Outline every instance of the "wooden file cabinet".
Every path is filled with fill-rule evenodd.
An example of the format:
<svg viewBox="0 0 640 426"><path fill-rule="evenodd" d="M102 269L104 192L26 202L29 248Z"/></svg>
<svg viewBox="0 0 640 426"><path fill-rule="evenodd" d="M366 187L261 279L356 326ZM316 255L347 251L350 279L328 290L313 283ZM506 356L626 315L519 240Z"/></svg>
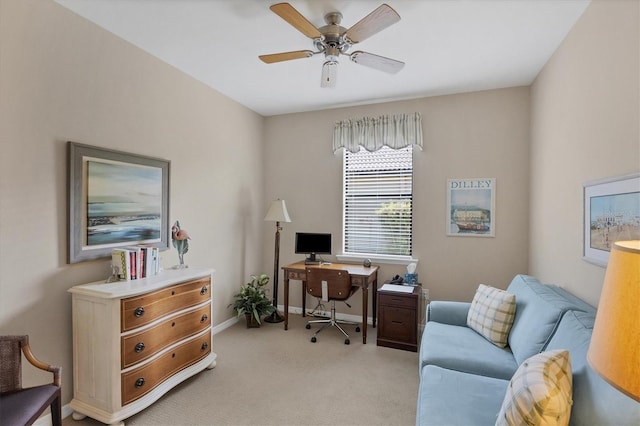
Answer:
<svg viewBox="0 0 640 426"><path fill-rule="evenodd" d="M378 322L377 345L417 352L418 346L417 335L418 337L418 313L419 299L421 287L415 286L412 293L405 293L382 291L378 288Z"/></svg>
<svg viewBox="0 0 640 426"><path fill-rule="evenodd" d="M74 397L70 404L75 420L88 416L108 424L116 424L149 406L177 384L205 369L214 367L216 356L211 350L212 339L211 330L212 307L211 290L213 269L190 269L162 271L159 275L138 280L112 283L96 282L71 288L73 315L73 343Z"/></svg>

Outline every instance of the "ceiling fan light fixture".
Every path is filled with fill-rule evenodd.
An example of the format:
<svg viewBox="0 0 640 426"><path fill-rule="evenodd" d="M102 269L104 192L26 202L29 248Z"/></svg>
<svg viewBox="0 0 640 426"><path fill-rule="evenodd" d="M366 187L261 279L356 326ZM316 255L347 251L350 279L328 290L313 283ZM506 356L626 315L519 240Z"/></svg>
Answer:
<svg viewBox="0 0 640 426"><path fill-rule="evenodd" d="M334 88L336 85L337 72L337 68L338 62L334 60L328 60L323 65L321 79L321 87L326 88Z"/></svg>
<svg viewBox="0 0 640 426"><path fill-rule="evenodd" d="M321 81L321 87L336 87L337 60L340 55L349 56L352 62L390 73L396 73L404 66L403 62L361 51L349 53L350 47L368 38L400 20L399 14L388 5L383 4L348 29L341 26L342 15L339 11L330 12L325 15L326 25L318 28L288 3L278 3L270 7L271 10L300 32L312 40L316 51L304 50L278 53L258 56L262 61L269 64L279 62L305 58L318 54L324 54L325 60L322 70Z"/></svg>

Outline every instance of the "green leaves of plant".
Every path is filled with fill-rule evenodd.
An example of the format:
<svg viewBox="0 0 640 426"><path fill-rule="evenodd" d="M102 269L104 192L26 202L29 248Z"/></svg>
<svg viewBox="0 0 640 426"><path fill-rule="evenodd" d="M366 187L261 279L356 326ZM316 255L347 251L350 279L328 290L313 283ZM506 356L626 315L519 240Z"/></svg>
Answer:
<svg viewBox="0 0 640 426"><path fill-rule="evenodd" d="M261 323L260 317L272 313L276 310L271 301L268 297L266 287L271 279L265 273L258 276L252 274L250 282L240 288L240 292L234 295L235 300L232 306L239 316L250 314L256 319L258 323Z"/></svg>

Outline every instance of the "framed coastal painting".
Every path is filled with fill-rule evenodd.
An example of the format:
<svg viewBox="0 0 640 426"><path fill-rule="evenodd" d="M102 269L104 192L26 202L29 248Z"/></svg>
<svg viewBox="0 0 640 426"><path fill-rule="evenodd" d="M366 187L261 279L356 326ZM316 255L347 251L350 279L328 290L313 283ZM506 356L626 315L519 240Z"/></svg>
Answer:
<svg viewBox="0 0 640 426"><path fill-rule="evenodd" d="M584 214L583 223L584 236L583 241L583 259L591 263L601 266L607 265L612 244L616 241L640 239L640 173L617 177L590 181L583 184L584 205L583 210Z"/></svg>
<svg viewBox="0 0 640 426"><path fill-rule="evenodd" d="M453 236L495 237L495 200L496 182L495 178L476 178L472 179L447 179L447 190L446 235Z"/></svg>
<svg viewBox="0 0 640 426"><path fill-rule="evenodd" d="M68 141L68 199L69 203L68 226L68 263L74 263L111 256L112 248L141 244L167 249L169 241L168 233L169 203L169 172L170 162L166 160L91 146Z"/></svg>

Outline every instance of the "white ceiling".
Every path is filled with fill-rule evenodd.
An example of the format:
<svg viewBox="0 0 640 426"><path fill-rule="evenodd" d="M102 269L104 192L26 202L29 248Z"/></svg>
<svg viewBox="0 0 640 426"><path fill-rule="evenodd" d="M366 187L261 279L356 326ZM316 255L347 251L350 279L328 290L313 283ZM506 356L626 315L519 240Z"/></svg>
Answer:
<svg viewBox="0 0 640 426"><path fill-rule="evenodd" d="M322 55L267 65L258 59L258 55L296 50L314 50L312 41L268 9L279 0L55 0L60 4L188 74L263 116L507 87L529 85L562 41L591 0L387 0L401 17L400 21L356 45L350 51L360 50L406 62L405 67L398 74L392 75L356 64L341 55L336 89L320 88L320 74L324 59ZM349 28L381 4L382 0L292 0L288 2L317 27L325 25L324 14L337 10L343 14L342 27Z"/></svg>

